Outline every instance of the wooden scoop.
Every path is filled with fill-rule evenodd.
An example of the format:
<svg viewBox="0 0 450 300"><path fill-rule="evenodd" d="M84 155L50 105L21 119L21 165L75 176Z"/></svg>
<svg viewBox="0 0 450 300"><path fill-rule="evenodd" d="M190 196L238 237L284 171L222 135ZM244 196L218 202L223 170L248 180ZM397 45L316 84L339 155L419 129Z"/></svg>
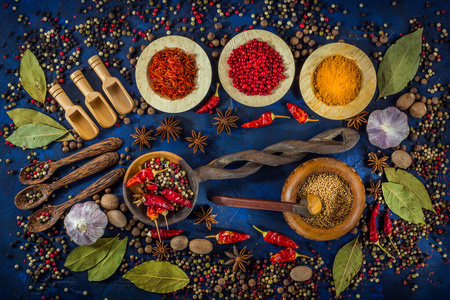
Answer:
<svg viewBox="0 0 450 300"><path fill-rule="evenodd" d="M31 232L40 232L50 228L59 220L64 211L73 205L99 192L119 181L124 175L127 169L123 168L119 168L112 171L102 177L90 185L79 194L73 198L62 204L54 206L47 206L40 209L33 213L29 220L27 224L27 229ZM35 219L43 212L45 213L49 213L50 218L46 223L41 223Z"/></svg>
<svg viewBox="0 0 450 300"><path fill-rule="evenodd" d="M119 114L126 114L132 111L134 105L133 101L128 93L125 89L120 81L116 78L111 76L102 61L98 55L94 55L87 61L98 76L99 76L103 83L102 87L104 92L107 96L113 105L116 110Z"/></svg>
<svg viewBox="0 0 450 300"><path fill-rule="evenodd" d="M117 121L117 116L101 93L94 91L90 85L81 71L77 70L70 75L70 77L77 87L78 87L85 97L85 103L89 110L95 118L100 125L104 128L108 128L114 125Z"/></svg>
<svg viewBox="0 0 450 300"><path fill-rule="evenodd" d="M24 189L16 195L14 202L17 208L25 210L34 208L45 202L54 191L64 186L91 175L116 164L119 160L119 154L116 152L111 152L102 155L90 161L61 179L49 184L40 184L29 186ZM40 197L31 202L26 196L26 194L32 191L38 191L41 195Z"/></svg>
<svg viewBox="0 0 450 300"><path fill-rule="evenodd" d="M302 217L309 218L313 217L320 213L322 209L322 204L320 200L316 195L308 194L304 199L303 197L299 203L290 203L277 201L256 199L244 198L225 196L214 196L211 198L212 202L219 205L264 210L286 212L292 212L300 214Z"/></svg>
<svg viewBox="0 0 450 300"><path fill-rule="evenodd" d="M90 140L94 138L98 135L99 131L98 127L97 127L83 109L78 105L74 105L60 85L57 84L50 88L49 92L58 103L62 106L65 111L65 116L67 120L83 140Z"/></svg>
<svg viewBox="0 0 450 300"><path fill-rule="evenodd" d="M32 164L28 165L21 169L19 176L20 183L27 185L31 184L35 184L43 182L52 176L55 171L60 167L64 166L68 164L91 157L108 152L116 150L121 147L123 142L120 138L116 137L112 137L90 146L71 155L57 161L48 162L44 161L39 161ZM46 175L42 176L42 178L26 178L25 173L27 168L35 166L36 165L49 165L48 169L46 171Z"/></svg>

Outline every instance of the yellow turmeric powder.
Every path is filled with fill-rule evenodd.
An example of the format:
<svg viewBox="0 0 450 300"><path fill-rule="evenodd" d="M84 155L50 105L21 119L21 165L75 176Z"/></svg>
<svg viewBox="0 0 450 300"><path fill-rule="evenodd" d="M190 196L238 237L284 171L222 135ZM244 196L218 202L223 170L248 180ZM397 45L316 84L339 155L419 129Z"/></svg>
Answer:
<svg viewBox="0 0 450 300"><path fill-rule="evenodd" d="M361 88L362 76L361 72L354 60L345 57L340 55L333 55L323 60L315 70L313 80L314 92L317 98L328 106L341 106L346 105L355 99L359 93Z"/></svg>

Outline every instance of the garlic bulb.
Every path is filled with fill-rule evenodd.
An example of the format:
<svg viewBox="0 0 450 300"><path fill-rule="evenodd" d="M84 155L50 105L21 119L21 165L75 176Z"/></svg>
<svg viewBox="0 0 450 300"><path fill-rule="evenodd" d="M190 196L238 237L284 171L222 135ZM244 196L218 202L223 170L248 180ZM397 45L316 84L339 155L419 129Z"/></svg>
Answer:
<svg viewBox="0 0 450 300"><path fill-rule="evenodd" d="M383 110L375 110L370 114L367 125L367 131L370 143L383 149L385 149L398 146L401 142L407 138L410 132L408 124L408 119L405 113L402 112L395 107L389 107Z"/></svg>
<svg viewBox="0 0 450 300"><path fill-rule="evenodd" d="M69 213L64 220L64 223L68 234L77 245L90 245L96 242L99 238L103 236L105 228L108 222L107 216L94 201L88 201L86 202L77 204L72 207Z"/></svg>

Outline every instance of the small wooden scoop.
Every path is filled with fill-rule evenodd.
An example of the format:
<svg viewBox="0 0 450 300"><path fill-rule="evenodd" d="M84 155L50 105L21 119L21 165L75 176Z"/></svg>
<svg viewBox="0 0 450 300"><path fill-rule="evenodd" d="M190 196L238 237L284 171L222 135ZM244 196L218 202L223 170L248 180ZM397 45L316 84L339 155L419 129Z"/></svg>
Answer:
<svg viewBox="0 0 450 300"><path fill-rule="evenodd" d="M108 152L116 150L122 146L123 142L119 137L111 137L77 152L58 161L47 162L45 161L39 161L32 164L28 165L21 169L19 176L20 182L25 185L41 183L50 178L57 169L68 164L91 157ZM48 169L46 171L46 175L42 176L42 178L27 178L25 174L27 168L31 168L36 165L48 165Z"/></svg>
<svg viewBox="0 0 450 300"><path fill-rule="evenodd" d="M126 114L132 111L134 105L133 101L128 93L125 89L121 82L116 78L111 76L102 61L98 55L94 55L87 61L98 76L99 76L103 83L102 87L104 92L107 96L113 105L116 110L119 114Z"/></svg>
<svg viewBox="0 0 450 300"><path fill-rule="evenodd" d="M47 206L40 209L33 213L29 220L27 224L27 229L31 232L40 232L50 228L59 220L64 211L73 205L101 191L119 181L124 175L126 171L126 168L120 168L112 171L102 177L90 185L79 194L73 198L62 204L54 206ZM46 223L42 223L37 220L38 216L42 213L49 213L50 218Z"/></svg>
<svg viewBox="0 0 450 300"><path fill-rule="evenodd" d="M306 197L301 199L300 203L292 203L268 200L253 199L247 198L232 197L226 196L214 196L211 198L212 202L219 205L236 207L254 209L285 212L292 212L300 214L302 217L309 218L313 217L320 213L322 209L322 204L320 200L317 196L310 194L309 193Z"/></svg>
<svg viewBox="0 0 450 300"><path fill-rule="evenodd" d="M111 152L102 155L90 161L61 179L49 184L40 184L28 186L16 195L14 202L17 208L25 210L34 208L45 202L54 191L68 184L89 176L114 165L119 161L119 154L116 152ZM40 197L31 202L26 196L26 194L32 191L38 191L41 195Z"/></svg>
<svg viewBox="0 0 450 300"><path fill-rule="evenodd" d="M70 77L77 87L78 87L85 97L85 103L89 110L95 118L100 125L104 128L108 128L114 125L117 121L117 116L101 93L94 91L81 71L77 70L70 75Z"/></svg>
<svg viewBox="0 0 450 300"><path fill-rule="evenodd" d="M49 92L58 103L62 106L65 111L65 116L67 120L83 140L90 140L94 138L98 135L99 131L98 127L97 127L83 109L78 105L74 105L60 85L57 84L50 88Z"/></svg>

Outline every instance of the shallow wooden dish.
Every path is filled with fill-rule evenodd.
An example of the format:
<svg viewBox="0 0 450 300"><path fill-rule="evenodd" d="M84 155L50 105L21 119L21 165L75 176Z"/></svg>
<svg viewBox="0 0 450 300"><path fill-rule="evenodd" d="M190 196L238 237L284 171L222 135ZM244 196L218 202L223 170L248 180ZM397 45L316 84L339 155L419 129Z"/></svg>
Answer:
<svg viewBox="0 0 450 300"><path fill-rule="evenodd" d="M194 107L202 101L210 87L212 75L211 65L208 57L204 50L195 42L187 38L179 36L167 36L156 40L147 46L140 56L137 64L135 73L138 90L149 105L161 111L169 113L178 113L186 111ZM166 48L179 48L190 54L195 54L195 59L198 69L196 81L198 87L185 97L177 100L171 100L160 95L154 92L150 85L150 80L147 71L149 63L154 54Z"/></svg>
<svg viewBox="0 0 450 300"><path fill-rule="evenodd" d="M195 177L195 173L185 161L180 157L172 153L164 151L158 151L145 154L136 159L128 168L123 181L123 191L124 201L134 216L135 216L142 222L149 225L155 226L155 223L146 215L147 207L142 204L139 207L134 203L133 194L137 192L136 186L126 187L126 182L139 171L141 166L147 161L153 158L163 157L171 161L179 164L183 170L187 172L189 182L191 189L194 193L194 196L191 201L192 208L186 207L181 207L177 212L169 212L167 216L168 225L176 223L186 218L191 212L196 202L199 182ZM165 220L163 216L159 216L157 220L158 226L165 227Z"/></svg>
<svg viewBox="0 0 450 300"><path fill-rule="evenodd" d="M332 43L321 47L314 51L306 60L302 68L299 81L301 93L305 102L309 108L319 115L325 118L337 120L346 119L351 117L361 112L371 101L374 95L376 88L376 74L375 69L371 61L363 51L352 45L344 43ZM326 58L334 55L340 55L355 60L362 73L362 79L361 90L355 99L348 104L343 106L328 106L317 98L314 93L313 82L313 74L319 64Z"/></svg>
<svg viewBox="0 0 450 300"><path fill-rule="evenodd" d="M344 235L355 227L363 212L365 205L365 189L361 179L354 169L345 163L336 159L330 158L323 157L310 160L302 164L293 171L285 182L282 192L281 201L297 203L297 194L301 186L309 176L320 173L329 172L336 174L349 184L353 197L353 204L350 212L346 219L338 226L328 229L322 229L308 225L299 214L284 212L283 214L289 226L293 229L300 235L312 240L325 241L336 239Z"/></svg>
<svg viewBox="0 0 450 300"><path fill-rule="evenodd" d="M230 96L237 101L245 105L255 107L263 107L274 103L282 98L290 88L294 78L295 66L293 55L287 44L278 36L266 30L249 30L239 34L230 40L223 49L219 59L219 63L218 67L220 80L223 87ZM284 80L280 81L277 87L273 89L270 95L260 96L248 96L233 86L232 79L227 76L230 68L227 62L232 50L254 39L255 39L267 42L273 49L279 53L282 58L285 69L284 73L286 77Z"/></svg>

